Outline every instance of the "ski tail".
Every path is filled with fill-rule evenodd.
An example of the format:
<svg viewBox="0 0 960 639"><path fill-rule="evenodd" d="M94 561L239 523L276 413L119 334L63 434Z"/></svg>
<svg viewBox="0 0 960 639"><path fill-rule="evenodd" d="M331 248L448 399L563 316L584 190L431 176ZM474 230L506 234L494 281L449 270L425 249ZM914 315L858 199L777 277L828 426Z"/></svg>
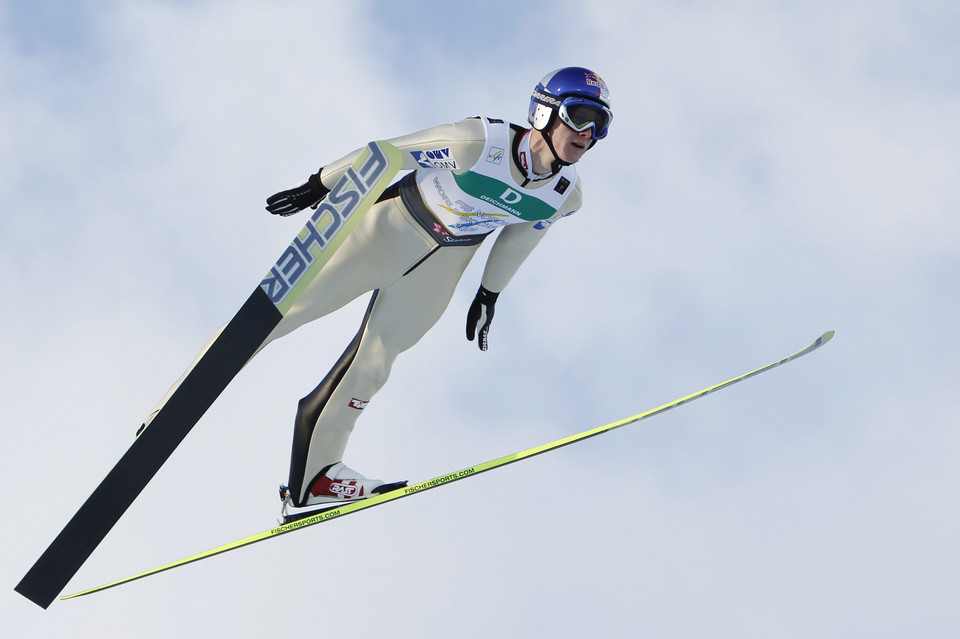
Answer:
<svg viewBox="0 0 960 639"><path fill-rule="evenodd" d="M138 574L64 597L70 599L94 593L124 584L294 531L458 481L585 440L666 412L800 358L818 349L833 338L834 332L829 330L808 346L793 354L762 367L719 383L650 410L603 426L467 468L400 489L338 506L322 509L303 518L286 524Z"/></svg>
<svg viewBox="0 0 960 639"><path fill-rule="evenodd" d="M122 457L14 589L41 607L47 608L139 495L178 445L252 355L279 320L281 316L261 290L257 289L173 395L148 428L141 433Z"/></svg>

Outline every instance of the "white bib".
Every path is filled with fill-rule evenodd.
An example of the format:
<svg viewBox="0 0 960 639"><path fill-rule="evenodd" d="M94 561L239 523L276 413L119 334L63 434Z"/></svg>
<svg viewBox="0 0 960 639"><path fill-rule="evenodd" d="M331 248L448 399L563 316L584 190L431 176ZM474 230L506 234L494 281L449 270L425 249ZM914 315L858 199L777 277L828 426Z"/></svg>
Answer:
<svg viewBox="0 0 960 639"><path fill-rule="evenodd" d="M572 166L565 166L546 184L534 189L525 188L516 182L511 171L510 125L504 121L484 119L486 146L478 161L464 173L459 174L439 168L420 168L417 172L417 184L424 202L431 212L450 234L458 236L484 234L506 225L525 222L535 222L537 228L544 228L554 221L554 217L563 204L576 180L576 169Z"/></svg>

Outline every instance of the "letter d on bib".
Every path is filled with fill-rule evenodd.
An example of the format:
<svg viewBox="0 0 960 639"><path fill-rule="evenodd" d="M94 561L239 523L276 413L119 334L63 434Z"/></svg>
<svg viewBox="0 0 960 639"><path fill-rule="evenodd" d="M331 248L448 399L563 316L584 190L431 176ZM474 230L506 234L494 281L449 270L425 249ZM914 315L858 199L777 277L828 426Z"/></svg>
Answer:
<svg viewBox="0 0 960 639"><path fill-rule="evenodd" d="M519 202L522 198L521 194L512 189L508 188L500 197L501 201L508 204L515 204Z"/></svg>

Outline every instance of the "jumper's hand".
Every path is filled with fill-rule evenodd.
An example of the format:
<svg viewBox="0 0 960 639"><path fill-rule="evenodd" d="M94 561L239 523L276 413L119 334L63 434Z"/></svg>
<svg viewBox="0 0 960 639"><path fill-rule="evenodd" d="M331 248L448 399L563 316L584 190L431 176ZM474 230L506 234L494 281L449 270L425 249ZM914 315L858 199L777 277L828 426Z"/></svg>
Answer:
<svg viewBox="0 0 960 639"><path fill-rule="evenodd" d="M267 199L266 209L273 214L283 216L289 216L307 208L316 208L329 191L320 180L320 171L313 175L302 185L274 194Z"/></svg>
<svg viewBox="0 0 960 639"><path fill-rule="evenodd" d="M488 332L494 316L495 303L499 294L489 291L481 285L473 302L468 310L466 328L466 335L468 340L473 341L475 336L478 335L478 345L481 351L486 351L488 347Z"/></svg>

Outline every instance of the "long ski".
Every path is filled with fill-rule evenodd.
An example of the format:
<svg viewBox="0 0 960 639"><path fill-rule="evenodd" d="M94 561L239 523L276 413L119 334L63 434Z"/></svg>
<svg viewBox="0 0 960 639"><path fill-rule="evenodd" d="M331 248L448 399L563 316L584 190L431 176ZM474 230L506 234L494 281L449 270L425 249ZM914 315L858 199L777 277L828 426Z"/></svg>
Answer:
<svg viewBox="0 0 960 639"><path fill-rule="evenodd" d="M149 576L314 525L377 506L473 476L569 445L660 414L780 366L810 353L827 343L834 335L834 331L828 331L800 351L762 367L699 391L640 414L574 435L425 481L408 487L365 499L319 510L316 514L292 522L135 575L67 596L61 599L71 599L111 588Z"/></svg>
<svg viewBox="0 0 960 639"><path fill-rule="evenodd" d="M202 416L251 357L255 354L309 284L397 174L402 166L402 157L395 147L383 141L370 143L334 187L235 316L190 371L154 418L14 589L43 608L49 606Z"/></svg>

